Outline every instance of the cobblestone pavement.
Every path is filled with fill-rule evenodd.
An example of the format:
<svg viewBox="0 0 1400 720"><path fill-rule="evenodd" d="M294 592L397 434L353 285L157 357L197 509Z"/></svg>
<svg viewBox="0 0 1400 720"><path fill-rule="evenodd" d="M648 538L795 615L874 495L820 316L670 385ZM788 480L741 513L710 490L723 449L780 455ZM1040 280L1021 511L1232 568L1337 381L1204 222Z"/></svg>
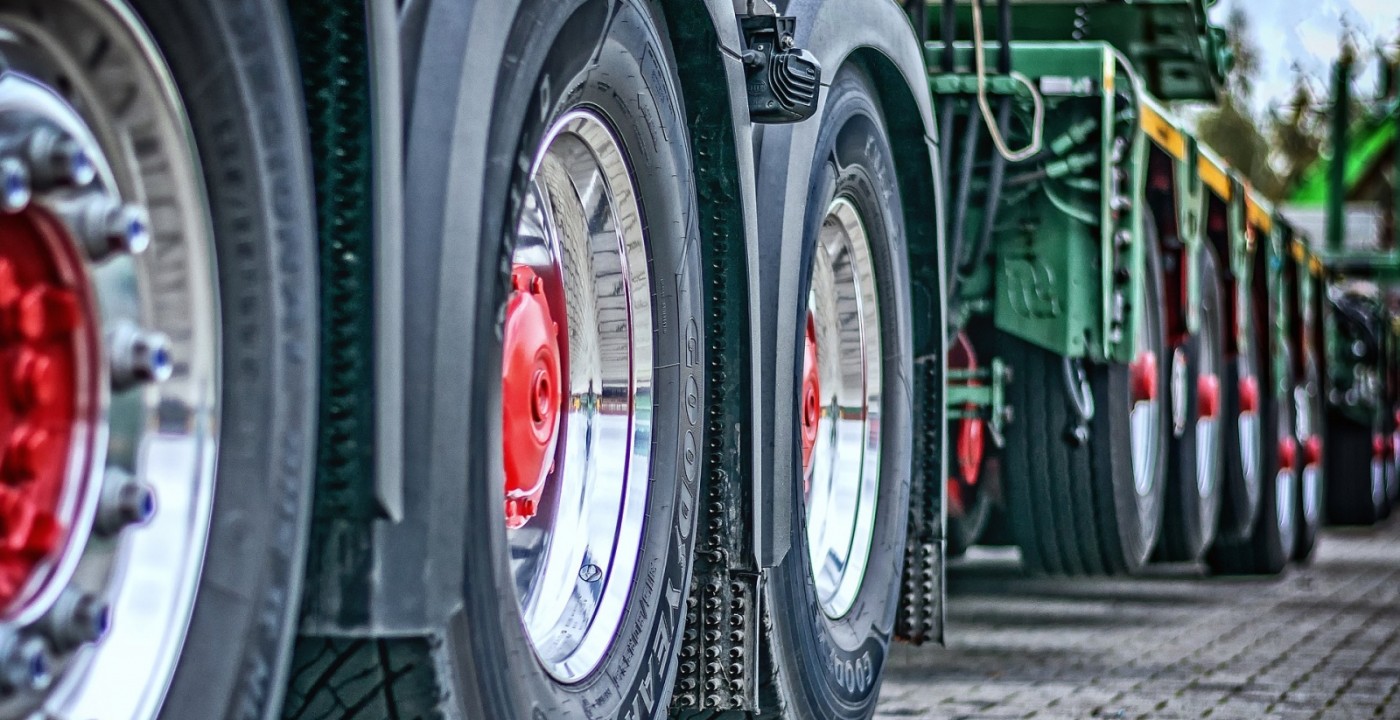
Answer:
<svg viewBox="0 0 1400 720"><path fill-rule="evenodd" d="M876 718L880 720L960 720L1016 718L1207 718L1232 720L1365 718L1400 718L1400 522L1376 530L1327 533L1312 563L1272 579L1211 579L1192 567L1163 567L1137 579L1086 580L1032 579L1020 576L1014 551L979 551L949 570L948 648L897 647L889 664Z"/></svg>

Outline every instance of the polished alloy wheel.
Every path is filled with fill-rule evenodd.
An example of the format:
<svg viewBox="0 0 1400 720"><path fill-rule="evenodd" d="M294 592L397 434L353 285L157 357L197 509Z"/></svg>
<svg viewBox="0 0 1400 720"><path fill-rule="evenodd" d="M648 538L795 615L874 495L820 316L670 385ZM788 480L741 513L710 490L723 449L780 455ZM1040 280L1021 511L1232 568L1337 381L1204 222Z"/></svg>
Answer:
<svg viewBox="0 0 1400 720"><path fill-rule="evenodd" d="M1239 449L1242 470L1247 488L1257 488L1259 484L1263 437L1263 432L1259 415L1260 389L1258 383L1259 368L1255 366L1252 351L1253 337L1248 337L1240 339L1240 345L1235 361L1238 365L1238 387L1231 389L1238 393L1239 416L1235 419L1242 445ZM1252 302L1246 284L1240 283L1236 293L1236 318L1249 317ZM1256 494L1252 494L1250 501L1251 506L1255 502Z"/></svg>
<svg viewBox="0 0 1400 720"><path fill-rule="evenodd" d="M529 193L515 231L511 290L507 305L502 387L505 488L504 503L511 568L526 632L541 663L561 682L575 682L595 670L616 638L637 569L650 481L653 358L651 292L644 227L635 182L623 149L602 116L582 108L562 116L546 134L533 166Z"/></svg>
<svg viewBox="0 0 1400 720"><path fill-rule="evenodd" d="M1217 367L1217 358L1221 357L1218 328L1206 326L1199 335L1198 368L1196 380L1197 386L1197 405L1196 440L1197 444L1196 469L1197 489L1200 497L1209 497L1214 493L1218 480L1218 473L1212 471L1220 466L1223 427L1218 423L1221 412L1220 383L1219 379L1222 368Z"/></svg>
<svg viewBox="0 0 1400 720"><path fill-rule="evenodd" d="M1296 430L1294 435L1302 441L1300 465L1301 481L1301 496L1299 500L1304 521L1308 527L1316 527L1320 524L1323 500L1321 482L1321 441L1317 425L1318 419L1313 415L1315 384L1295 386L1293 397Z"/></svg>
<svg viewBox="0 0 1400 720"><path fill-rule="evenodd" d="M137 18L122 3L99 0L57 0L32 7L0 9L0 52L7 67L0 75L0 236L0 366L7 375L0 424L6 485L0 493L0 605L0 717L19 717L42 708L49 718L150 718L161 703L181 649L203 563L217 455L220 344L212 237L197 155L167 67Z"/></svg>
<svg viewBox="0 0 1400 720"><path fill-rule="evenodd" d="M1134 484L1138 494L1145 497L1150 494L1157 479L1157 469L1162 460L1160 438L1162 415L1160 411L1158 358L1153 348L1153 329L1145 313L1137 324L1136 339L1136 355L1129 368L1132 406L1130 415L1131 435L1131 450Z"/></svg>
<svg viewBox="0 0 1400 720"><path fill-rule="evenodd" d="M819 407L805 503L808 550L818 602L828 617L839 618L849 612L860 590L870 558L879 487L881 382L882 354L878 296L867 230L853 201L839 196L828 207L814 251L808 306L812 324Z"/></svg>

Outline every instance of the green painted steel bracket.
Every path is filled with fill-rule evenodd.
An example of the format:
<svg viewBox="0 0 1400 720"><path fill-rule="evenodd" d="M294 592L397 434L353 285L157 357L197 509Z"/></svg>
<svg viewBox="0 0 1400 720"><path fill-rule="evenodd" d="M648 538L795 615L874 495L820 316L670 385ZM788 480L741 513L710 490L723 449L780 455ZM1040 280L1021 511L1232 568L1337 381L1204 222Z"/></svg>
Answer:
<svg viewBox="0 0 1400 720"><path fill-rule="evenodd" d="M1201 306L1200 257L1207 240L1206 223L1208 196L1204 183L1196 171L1194 160L1198 152L1198 143L1193 137L1186 135L1186 157L1175 160L1179 235L1187 250L1185 254L1187 291L1185 320L1187 331L1194 334L1198 331L1201 321Z"/></svg>
<svg viewBox="0 0 1400 720"><path fill-rule="evenodd" d="M999 447L1004 444L1003 427L1012 420L1011 409L1005 399L1005 388L1012 378L1010 368L1000 358L993 358L989 367L979 368L975 370L951 369L947 371L947 394L948 420L954 421L972 417L980 417L984 419L995 443Z"/></svg>

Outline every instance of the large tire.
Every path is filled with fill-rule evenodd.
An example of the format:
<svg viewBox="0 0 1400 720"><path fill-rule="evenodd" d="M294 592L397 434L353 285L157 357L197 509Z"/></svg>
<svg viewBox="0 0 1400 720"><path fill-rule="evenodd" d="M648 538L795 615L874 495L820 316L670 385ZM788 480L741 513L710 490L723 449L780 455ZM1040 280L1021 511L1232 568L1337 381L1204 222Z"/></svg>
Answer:
<svg viewBox="0 0 1400 720"><path fill-rule="evenodd" d="M1325 475L1324 470L1325 454L1320 458L1314 458L1312 454L1326 452L1321 436L1323 417L1323 403L1321 378L1313 350L1305 348L1306 358L1304 368L1305 375L1294 390L1295 436L1299 446L1300 469L1297 474L1296 539L1291 559L1301 562L1310 559L1317 543L1323 521L1325 500Z"/></svg>
<svg viewBox="0 0 1400 720"><path fill-rule="evenodd" d="M1168 481L1161 553L1163 559L1173 561L1199 561L1214 539L1220 511L1223 464L1223 452L1219 402L1219 373L1224 367L1224 326L1219 273L1213 248L1204 247L1200 257L1201 325L1197 334L1189 338L1178 351L1184 354L1186 368L1184 385L1180 394L1185 407L1172 410L1184 420L1180 432L1173 434L1168 456ZM1215 380L1214 417L1202 417L1201 379L1204 367ZM1169 395L1174 403L1177 399L1175 391Z"/></svg>
<svg viewBox="0 0 1400 720"><path fill-rule="evenodd" d="M435 280L410 289L409 305L437 324L423 330L425 343L456 344L465 330L471 352L444 358L434 387L416 386L426 406L415 410L414 423L446 422L476 429L443 442L471 442L468 452L434 455L423 481L447 498L465 484L462 535L468 550L461 608L423 638L343 641L309 638L300 645L285 716L377 720L384 717L551 718L620 717L663 709L669 702L692 563L705 390L700 353L705 346L696 199L687 123L674 57L657 5L639 0L525 0L514 14L499 63L465 69L495 77L495 97L463 98L429 88L415 98L414 114L444 114L459 126L411 142L409 159L434 168L443 140L487 142L479 235L454 232L469 222L452 207L410 208L409 213L445 213L440 238L427 238L410 249L409 263ZM600 351L599 363L639 357L651 367L650 421L636 413L630 423L631 463L647 462L647 476L597 471L610 482L647 488L636 506L624 505L617 526L636 529L635 548L594 547L594 560L572 571L581 584L603 582L598 608L617 601L605 635L591 635L600 614L585 617L578 633L589 645L542 646L543 642L573 638L561 624L528 633L511 555L517 533L555 528L559 478L577 468L576 456L591 447L561 433L539 513L511 531L502 510L506 473L503 452L503 339L514 304L533 283L513 286L517 247L536 247L540 239L517 226L527 208L543 206L562 224L550 226L572 251L613 266L626 256L625 274L583 275L598 266L566 260L562 271L549 278L548 305L567 312L567 347L561 340L562 364L579 345L574 333L594 322L630 345L630 352ZM446 283L437 293L434 259L419 255L430 239L449 249L472 243L481 262L444 269L461 284ZM601 403L565 365L571 414L638 408L638 401ZM560 215L558 202L583 200L604 196L595 213ZM603 296L615 303L627 282L627 316L593 314ZM650 332L631 333L631 312L640 301L650 302ZM425 436L410 436L409 459L434 453ZM606 565L635 557L635 569L617 580ZM572 583L562 602L592 596ZM580 182L572 170L587 166L596 182ZM602 374L601 365L576 364L573 371ZM441 12L459 22L460 7L444 7ZM649 287L636 286L645 271Z"/></svg>
<svg viewBox="0 0 1400 720"><path fill-rule="evenodd" d="M311 174L296 63L283 4L267 0L52 0L39 4L0 2L6 87L3 123L11 137L33 119L16 108L44 114L101 167L94 178L59 185L70 201L86 203L102 197L146 208L125 230L130 256L78 250L89 268L67 279L82 288L80 327L98 337L91 356L105 367L88 377L111 382L83 456L93 465L75 474L107 485L63 497L78 507L58 554L82 550L80 573L52 572L66 594L41 610L42 593L7 607L0 634L48 647L36 666L55 677L6 682L5 717L269 718L278 711L296 624L312 495L317 397L317 273ZM154 371L129 386L119 385L117 367L124 353L115 332L125 320L166 336L142 335L169 376L159 385ZM103 530L110 499L85 500L107 490L119 472L132 473L131 498L144 498L120 524L144 521L144 527ZM63 597L83 596L93 611L82 643L31 625L40 611L64 631ZM26 105L11 94L15 83L43 84L44 104ZM49 240L69 243L83 235L71 226ZM46 208L55 223L69 215L57 201ZM36 181L33 201L48 204L47 187ZM61 399L64 370L49 387ZM5 216L11 222L24 211L11 206ZM10 252L23 239L7 233Z"/></svg>
<svg viewBox="0 0 1400 720"><path fill-rule="evenodd" d="M1242 384L1253 381L1257 396L1267 393L1259 379L1262 375L1264 359L1259 342L1251 340L1231 356L1227 355L1222 385L1224 430L1225 470L1217 539L1224 541L1236 541L1247 537L1253 531L1260 508L1263 482L1262 457L1269 425L1262 420L1258 407L1251 413L1245 413L1241 400ZM1240 324L1258 322L1249 314L1253 303L1247 286L1238 284L1233 298L1225 298L1225 302L1235 304L1232 316L1238 318Z"/></svg>
<svg viewBox="0 0 1400 720"><path fill-rule="evenodd" d="M1135 477L1131 432L1133 400L1129 366L1118 364L1091 365L1078 372L1075 363L1017 338L1004 335L1001 354L1015 372L1015 380L1008 389L1008 401L1018 414L1006 433L1004 486L1011 528L1028 572L1073 575L1136 572L1146 564L1159 535L1165 487L1165 451L1170 423L1164 402L1154 405L1158 432L1145 435L1157 461L1145 465L1144 491L1140 492ZM1147 242L1145 250L1143 337L1135 351L1165 357L1161 259L1155 242ZM1084 403L1069 392L1070 375L1078 375L1079 392L1091 392L1093 413L1086 436L1074 432L1079 423L1076 406ZM1156 388L1168 388L1167 363L1157 361Z"/></svg>
<svg viewBox="0 0 1400 720"><path fill-rule="evenodd" d="M1324 459L1327 482L1325 490L1327 520L1330 524L1368 526L1380 521L1384 504L1385 480L1384 461L1374 454L1372 428L1358 423L1350 417L1334 409L1327 410L1328 442Z"/></svg>
<svg viewBox="0 0 1400 720"><path fill-rule="evenodd" d="M825 461L837 470L826 480L814 476L810 494L796 481L792 501L804 520L793 524L792 547L770 578L771 658L759 691L763 708L783 708L782 717L836 719L870 717L874 712L896 614L907 521L912 445L912 339L910 287L903 208L882 112L869 77L856 66L841 67L831 85L816 144L812 178L793 178L809 188L805 225L801 298L814 297L813 315L823 316L825 308L821 278L815 279L830 235L822 229L835 218L849 218L834 211L837 201L849 202L864 229L864 241L852 238L850 256L858 269L862 252L867 252L877 307L861 323L862 333L878 332L880 350L878 431L862 419L866 438L879 438L879 468L866 468L851 475L835 442L823 461L823 445L816 448L813 466L819 474ZM874 493L862 496L859 514L868 513L868 526L856 518L853 528L868 528L869 545L862 551L857 541L846 568L864 564L863 576L841 575L834 588L817 580L813 570L813 532L844 508L823 503L832 515L820 515L821 486L841 487L856 483ZM822 429L834 428L835 393L826 388ZM836 338L818 329L817 345L824 346ZM713 718L742 718L745 714L725 712ZM822 360L822 370L837 370Z"/></svg>
<svg viewBox="0 0 1400 720"><path fill-rule="evenodd" d="M1289 347L1282 345L1277 348L1269 371L1262 374L1259 414L1264 432L1260 468L1264 478L1256 525L1244 539L1219 539L1206 557L1214 572L1225 574L1277 574L1283 571L1292 555L1296 540L1297 490L1296 470L1282 461L1282 444L1296 442L1291 380L1285 383L1275 382L1279 369L1292 367ZM1254 337L1258 346L1275 345L1270 337L1275 327L1263 321L1272 310L1257 303L1254 310ZM1292 452L1297 456L1296 443Z"/></svg>

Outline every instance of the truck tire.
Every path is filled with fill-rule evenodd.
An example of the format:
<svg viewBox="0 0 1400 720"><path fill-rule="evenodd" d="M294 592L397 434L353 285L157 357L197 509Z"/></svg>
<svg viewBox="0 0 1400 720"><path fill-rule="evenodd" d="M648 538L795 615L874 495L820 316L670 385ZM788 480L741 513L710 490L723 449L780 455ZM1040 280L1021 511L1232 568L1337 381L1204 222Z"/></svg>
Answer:
<svg viewBox="0 0 1400 720"><path fill-rule="evenodd" d="M442 243L477 244L480 263L445 269L444 300L410 299L411 304L468 298L464 313L432 315L435 343L469 332L471 353L442 361L461 376L435 378L424 413L434 418L459 418L475 430L447 442L471 443L467 451L433 464L429 481L447 497L465 484L462 533L467 547L461 608L422 638L304 639L284 716L376 720L387 717L558 718L645 716L668 705L691 572L706 391L700 352L705 347L697 207L690 142L674 55L657 4L638 0L525 0L511 18L500 61L463 68L496 77L494 97L419 94L414 108L444 102L459 128L442 134L454 142L485 138L481 234L451 234L460 219L440 206L409 207L409 213L445 213ZM410 292L430 293L435 280ZM417 151L435 153L431 140Z"/></svg>
<svg viewBox="0 0 1400 720"><path fill-rule="evenodd" d="M1373 430L1337 410L1329 409L1327 415L1329 445L1324 458L1327 483L1325 487L1326 517L1329 524L1342 525L1368 526L1380 521L1385 498L1385 476L1384 459L1377 454L1373 444Z"/></svg>
<svg viewBox="0 0 1400 720"><path fill-rule="evenodd" d="M1200 560L1214 539L1220 510L1223 467L1222 429L1220 421L1220 375L1224 367L1224 327L1219 274L1213 248L1203 247L1200 257L1200 281L1201 314L1199 331L1185 342L1180 350L1185 358L1185 381L1171 395L1174 404L1179 394L1184 406L1181 410L1173 409L1173 422L1181 421L1181 431L1173 434L1168 455L1168 479L1161 554L1163 560L1192 562ZM1179 382L1173 377L1174 388Z"/></svg>
<svg viewBox="0 0 1400 720"><path fill-rule="evenodd" d="M1271 372L1261 394L1259 413L1264 428L1273 428L1262 443L1261 464L1262 476L1269 480L1262 485L1258 519L1250 534L1243 539L1218 539L1207 557L1209 565L1217 574L1272 575L1283 571L1292 555L1296 542L1297 494L1296 465L1298 457L1290 382L1286 393L1277 392ZM1290 350L1286 344L1278 348L1279 357L1272 361L1275 367L1292 368ZM1273 332L1273 325L1262 322L1264 309L1256 308L1256 339L1266 332Z"/></svg>
<svg viewBox="0 0 1400 720"><path fill-rule="evenodd" d="M1297 529L1292 559L1300 562L1308 560L1315 549L1323 520L1325 499L1325 477L1323 472L1324 448L1321 436L1322 410L1322 384L1314 353L1307 349L1303 381L1294 389L1293 398L1295 418L1295 438L1298 443L1299 454L1296 492L1297 496L1295 525Z"/></svg>
<svg viewBox="0 0 1400 720"><path fill-rule="evenodd" d="M783 718L869 718L874 711L896 614L907 521L912 445L912 339L910 287L903 208L882 111L870 79L858 68L849 64L838 71L830 87L817 138L812 178L793 179L808 186L802 293L809 301L795 320L814 331L820 414L816 419L817 441L803 470L808 482L792 483L801 522L794 522L792 547L770 577L771 663L759 690L763 708L783 708ZM716 718L747 717L738 713L719 713ZM854 439L862 449L852 453Z"/></svg>
<svg viewBox="0 0 1400 720"><path fill-rule="evenodd" d="M1146 564L1157 540L1161 524L1165 486L1165 454L1169 422L1165 404L1157 399L1157 389L1168 387L1167 364L1155 360L1165 356L1161 259L1155 241L1145 243L1144 321L1135 341L1134 366L1075 362L1011 336L1003 336L1003 357L1016 373L1008 389L1008 401L1018 414L1006 433L1004 486L1010 522L1028 572L1076 575L1136 572ZM1079 406L1092 406L1092 417L1085 427L1080 422ZM1141 428L1139 448L1134 452L1134 412ZM1072 395L1071 382L1079 387Z"/></svg>
<svg viewBox="0 0 1400 720"><path fill-rule="evenodd" d="M1264 474L1261 468L1266 424L1261 419L1259 406L1261 396L1264 392L1259 380L1263 367L1264 357L1258 344L1251 339L1246 345L1227 355L1222 386L1224 418L1224 481L1217 539L1225 541L1238 541L1248 536L1253 530L1260 507ZM1224 301L1234 303L1234 316L1251 323L1257 322L1250 313L1253 303L1247 286L1237 285L1235 296Z"/></svg>
<svg viewBox="0 0 1400 720"><path fill-rule="evenodd" d="M0 261L6 318L28 306L41 311L5 334L7 411L1 428L6 444L23 441L21 422L43 428L29 458L8 449L0 632L7 666L16 669L0 692L4 717L266 718L277 711L296 623L315 453L317 314L314 210L296 65L282 4L271 2L52 0L42 3L0 2L0 121L6 137L6 193Z"/></svg>

